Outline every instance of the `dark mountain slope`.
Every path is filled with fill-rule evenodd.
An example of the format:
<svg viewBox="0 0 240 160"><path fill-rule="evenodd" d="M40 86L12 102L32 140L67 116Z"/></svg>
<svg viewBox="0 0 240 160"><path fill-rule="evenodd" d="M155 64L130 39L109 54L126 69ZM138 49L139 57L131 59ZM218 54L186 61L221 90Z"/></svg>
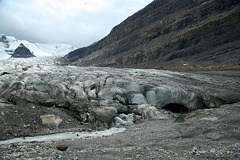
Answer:
<svg viewBox="0 0 240 160"><path fill-rule="evenodd" d="M116 66L143 66L147 67L164 66L181 66L185 64L205 66L216 65L240 65L240 0L155 0L146 7L127 19L117 26L113 28L109 35L92 45L87 47L81 48L71 52L65 56L69 62L78 65Z"/></svg>
<svg viewBox="0 0 240 160"><path fill-rule="evenodd" d="M35 55L33 55L33 53L26 47L21 43L18 47L18 48L15 49L12 55L13 58L26 58L35 57Z"/></svg>

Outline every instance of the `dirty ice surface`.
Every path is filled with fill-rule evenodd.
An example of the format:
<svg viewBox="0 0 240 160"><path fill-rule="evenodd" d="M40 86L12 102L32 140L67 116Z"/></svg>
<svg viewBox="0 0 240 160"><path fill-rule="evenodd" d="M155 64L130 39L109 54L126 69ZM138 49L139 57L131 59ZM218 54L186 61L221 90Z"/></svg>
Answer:
<svg viewBox="0 0 240 160"><path fill-rule="evenodd" d="M240 93L239 78L196 74L180 72L164 71L151 69L147 70L141 69L123 69L103 67L91 67L63 66L53 57L44 57L40 58L37 57L25 59L13 59L0 61L0 73L3 73L0 77L0 96L6 99L12 98L17 103L24 100L30 103L34 103L43 104L48 101L55 106L64 108L68 108L67 104L71 101L70 105L79 102L85 102L93 105L97 102L99 105L95 107L95 111L102 111L101 108L112 106L118 111L115 113L121 113L143 115L148 108L157 107L153 109L158 111L171 104L176 104L183 105L190 110L195 110L204 108L215 108L227 103L235 103L240 101ZM18 142L39 141L56 141L64 139L68 139L92 137L92 138L110 135L116 133L123 131L125 129L112 129L106 131L86 133L63 133L51 135L32 137L18 138L0 142L2 144ZM72 111L78 111L74 106Z"/></svg>

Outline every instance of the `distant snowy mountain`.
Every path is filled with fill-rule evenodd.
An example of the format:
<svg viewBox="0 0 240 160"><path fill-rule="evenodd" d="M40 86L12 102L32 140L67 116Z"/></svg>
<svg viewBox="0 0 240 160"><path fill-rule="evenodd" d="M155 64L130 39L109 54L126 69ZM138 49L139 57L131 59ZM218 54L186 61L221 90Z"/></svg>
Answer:
<svg viewBox="0 0 240 160"><path fill-rule="evenodd" d="M36 57L49 56L62 56L67 54L71 51L75 50L76 48L68 44L54 43L45 44L37 43L31 43L25 40L17 40L15 37L11 36L7 36L3 34L0 34L0 60L2 60L7 59L11 57L11 55L14 51L21 43L29 49Z"/></svg>

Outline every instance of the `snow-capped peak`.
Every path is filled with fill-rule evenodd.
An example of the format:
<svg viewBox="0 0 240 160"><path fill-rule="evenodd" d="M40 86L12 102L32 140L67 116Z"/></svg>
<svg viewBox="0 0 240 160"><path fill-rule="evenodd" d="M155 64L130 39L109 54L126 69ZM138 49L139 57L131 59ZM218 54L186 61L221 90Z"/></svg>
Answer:
<svg viewBox="0 0 240 160"><path fill-rule="evenodd" d="M44 44L38 43L32 43L25 40L17 40L15 37L11 36L7 36L3 34L0 34L0 59L4 60L5 59L9 59L16 48L18 48L19 45L22 44L28 48L36 57L49 56L63 56L67 54L71 51L76 49L76 48L68 44L56 43L48 43Z"/></svg>

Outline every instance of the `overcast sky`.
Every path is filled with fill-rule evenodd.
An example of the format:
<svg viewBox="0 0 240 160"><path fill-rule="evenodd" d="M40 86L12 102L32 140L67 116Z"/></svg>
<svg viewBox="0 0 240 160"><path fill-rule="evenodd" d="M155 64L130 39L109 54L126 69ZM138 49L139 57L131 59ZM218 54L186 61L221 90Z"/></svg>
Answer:
<svg viewBox="0 0 240 160"><path fill-rule="evenodd" d="M24 39L31 42L48 43L58 42L71 44L76 47L86 46L103 38L110 32L112 28L124 20L153 1L154 0L0 0L0 32L7 35L14 36L18 39Z"/></svg>

